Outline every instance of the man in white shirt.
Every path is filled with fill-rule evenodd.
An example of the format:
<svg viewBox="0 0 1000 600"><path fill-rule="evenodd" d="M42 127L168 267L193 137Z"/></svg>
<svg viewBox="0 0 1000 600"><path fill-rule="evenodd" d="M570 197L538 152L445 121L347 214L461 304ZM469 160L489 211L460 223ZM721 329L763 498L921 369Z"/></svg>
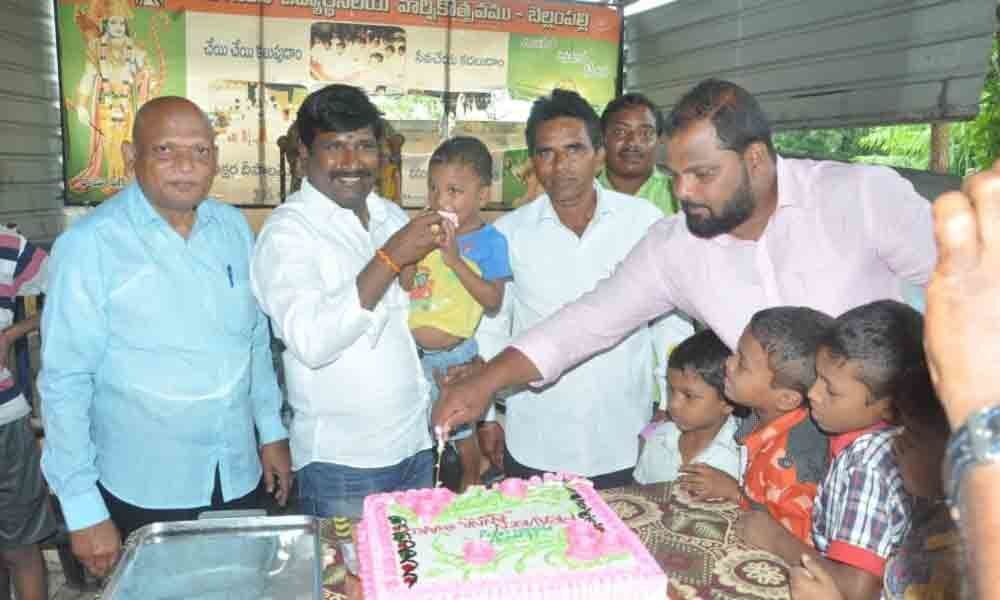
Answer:
<svg viewBox="0 0 1000 600"><path fill-rule="evenodd" d="M379 111L359 88L333 84L308 96L297 114L306 177L300 190L273 212L262 228L252 265L251 280L253 291L286 348L283 354L289 401L295 412L290 435L293 466L297 471L300 502L307 515L360 518L363 499L367 494L431 486L433 457L427 419L428 389L407 323L409 300L396 279L401 267L418 262L442 240L441 216L428 213L408 222L404 211L373 192L380 159L379 151L383 125Z"/></svg>
<svg viewBox="0 0 1000 600"><path fill-rule="evenodd" d="M591 106L575 92L556 90L535 102L526 127L527 144L533 165L547 193L498 220L494 225L507 237L514 283L508 285L513 335L520 335L590 289L607 276L662 215L656 206L596 185L595 178L604 158L600 121ZM650 421L654 384L653 351L665 361L664 335L655 335L643 325L615 347L587 362L544 389L523 390L507 399L506 433L498 425L484 424L479 431L487 455L495 460L502 450L504 467L507 476L529 477L542 471L562 471L590 477L598 488L630 485L638 451L638 432ZM507 450L499 448L505 434ZM503 314L490 323L503 323Z"/></svg>

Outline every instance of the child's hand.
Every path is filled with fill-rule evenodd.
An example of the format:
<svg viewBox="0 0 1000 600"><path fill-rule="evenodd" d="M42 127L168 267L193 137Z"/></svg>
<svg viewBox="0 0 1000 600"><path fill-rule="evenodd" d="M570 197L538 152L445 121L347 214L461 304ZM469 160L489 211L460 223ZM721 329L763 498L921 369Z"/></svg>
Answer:
<svg viewBox="0 0 1000 600"><path fill-rule="evenodd" d="M682 474L676 481L692 498L700 500L723 499L738 503L741 495L739 484L734 478L722 471L701 463L696 463L683 466L679 469Z"/></svg>
<svg viewBox="0 0 1000 600"><path fill-rule="evenodd" d="M801 559L802 566L790 569L791 576L790 580L791 596L793 600L845 600L832 577L821 565L804 553Z"/></svg>
<svg viewBox="0 0 1000 600"><path fill-rule="evenodd" d="M454 269L458 263L462 260L457 242L457 228L450 220L444 219L441 224L444 231L444 236L439 245L442 253L442 257L444 264L450 268Z"/></svg>
<svg viewBox="0 0 1000 600"><path fill-rule="evenodd" d="M652 418L651 421L657 423L669 421L671 420L668 412L660 409L656 409Z"/></svg>

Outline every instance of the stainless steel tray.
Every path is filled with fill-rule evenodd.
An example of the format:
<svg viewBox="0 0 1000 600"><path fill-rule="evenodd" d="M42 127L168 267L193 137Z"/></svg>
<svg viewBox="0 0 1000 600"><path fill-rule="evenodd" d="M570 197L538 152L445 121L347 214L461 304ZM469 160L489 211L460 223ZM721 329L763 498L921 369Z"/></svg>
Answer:
<svg viewBox="0 0 1000 600"><path fill-rule="evenodd" d="M261 517L254 516L152 524L137 531L128 539L122 556L101 596L102 600L173 600L188 599L211 600L322 600L321 577L322 559L318 520L306 516Z"/></svg>

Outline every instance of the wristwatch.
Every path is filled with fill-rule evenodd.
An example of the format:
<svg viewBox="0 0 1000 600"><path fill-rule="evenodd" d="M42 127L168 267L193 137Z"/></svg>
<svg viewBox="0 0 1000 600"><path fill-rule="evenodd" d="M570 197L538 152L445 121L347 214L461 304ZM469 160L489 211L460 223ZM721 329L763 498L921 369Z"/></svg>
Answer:
<svg viewBox="0 0 1000 600"><path fill-rule="evenodd" d="M954 432L946 450L943 476L949 507L955 512L961 505L961 485L971 467L1000 462L1000 404L979 410L971 414L960 428Z"/></svg>

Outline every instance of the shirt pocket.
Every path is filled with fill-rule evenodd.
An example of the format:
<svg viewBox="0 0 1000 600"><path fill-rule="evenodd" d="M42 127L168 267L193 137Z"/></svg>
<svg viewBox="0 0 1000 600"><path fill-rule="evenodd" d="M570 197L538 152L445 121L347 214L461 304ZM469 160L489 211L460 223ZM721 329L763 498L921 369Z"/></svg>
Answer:
<svg viewBox="0 0 1000 600"><path fill-rule="evenodd" d="M225 334L241 337L250 337L252 333L257 320L257 305L256 300L252 292L248 275L245 269L239 269L235 265L226 267L227 287L220 296L218 306L220 321Z"/></svg>

